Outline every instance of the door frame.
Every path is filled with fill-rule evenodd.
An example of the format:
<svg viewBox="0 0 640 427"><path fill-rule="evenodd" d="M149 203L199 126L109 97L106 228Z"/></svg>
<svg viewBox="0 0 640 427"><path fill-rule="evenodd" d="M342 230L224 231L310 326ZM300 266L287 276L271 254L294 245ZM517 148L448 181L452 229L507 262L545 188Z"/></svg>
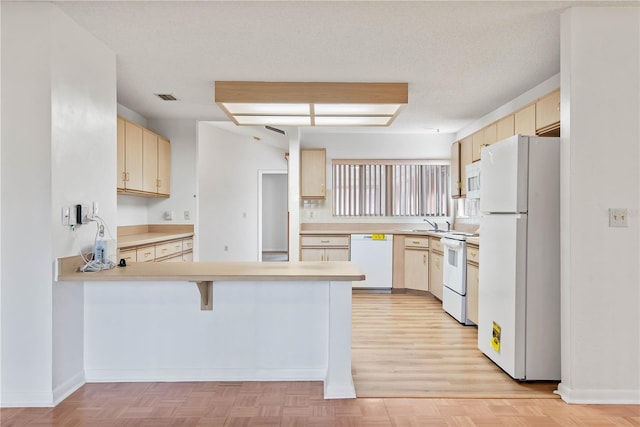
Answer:
<svg viewBox="0 0 640 427"><path fill-rule="evenodd" d="M258 261L262 262L262 246L263 216L262 201L263 203L263 179L264 175L288 175L288 171L286 170L258 170L258 252ZM289 257L289 224L287 219L287 253ZM288 202L289 196L288 179L287 181L287 213L288 211Z"/></svg>

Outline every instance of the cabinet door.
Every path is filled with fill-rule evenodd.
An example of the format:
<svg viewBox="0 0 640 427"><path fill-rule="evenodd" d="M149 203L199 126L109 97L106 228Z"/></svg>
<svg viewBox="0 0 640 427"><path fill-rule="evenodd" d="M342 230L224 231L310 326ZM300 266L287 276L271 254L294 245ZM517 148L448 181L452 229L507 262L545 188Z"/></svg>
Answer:
<svg viewBox="0 0 640 427"><path fill-rule="evenodd" d="M158 183L157 192L161 194L168 195L170 194L170 185L171 163L171 151L170 142L166 139L158 136L158 143L157 147L158 163L157 169L158 173Z"/></svg>
<svg viewBox="0 0 640 427"><path fill-rule="evenodd" d="M443 285L443 261L444 257L443 254L438 253L434 252L430 252L429 257L429 289L432 294L437 298L442 301Z"/></svg>
<svg viewBox="0 0 640 427"><path fill-rule="evenodd" d="M324 254L325 250L321 248L301 248L301 261L324 261Z"/></svg>
<svg viewBox="0 0 640 427"><path fill-rule="evenodd" d="M498 121L496 125L496 142L507 138L514 135L514 115L510 115Z"/></svg>
<svg viewBox="0 0 640 427"><path fill-rule="evenodd" d="M125 178L126 174L125 163L125 120L119 117L117 119L117 188L121 189L125 189Z"/></svg>
<svg viewBox="0 0 640 427"><path fill-rule="evenodd" d="M451 157L450 174L451 194L452 198L459 198L461 194L460 169L460 142L454 142L451 146Z"/></svg>
<svg viewBox="0 0 640 427"><path fill-rule="evenodd" d="M477 325L478 323L478 299L479 271L479 267L468 263L467 266L467 318L471 321Z"/></svg>
<svg viewBox="0 0 640 427"><path fill-rule="evenodd" d="M552 128L558 125L560 120L560 90L557 90L545 96L536 102L536 131L540 131L544 132L547 128Z"/></svg>
<svg viewBox="0 0 640 427"><path fill-rule="evenodd" d="M536 105L534 103L518 111L514 115L514 134L524 135L531 136L535 135Z"/></svg>
<svg viewBox="0 0 640 427"><path fill-rule="evenodd" d="M472 151L471 153L472 155L471 162L480 160L480 151L484 143L484 130L480 130L471 136L472 142Z"/></svg>
<svg viewBox="0 0 640 427"><path fill-rule="evenodd" d="M128 250L120 250L119 253L118 258L118 262L120 259L124 259L126 263L135 262L137 262L136 249L130 249Z"/></svg>
<svg viewBox="0 0 640 427"><path fill-rule="evenodd" d="M143 128L125 120L125 163L126 177L125 188L133 190L142 190L143 186L142 180L143 144Z"/></svg>
<svg viewBox="0 0 640 427"><path fill-rule="evenodd" d="M428 251L418 250L405 250L404 254L405 260L404 268L405 274L405 287L408 289L412 289L425 291L429 291L429 270L428 266L429 260L429 255Z"/></svg>
<svg viewBox="0 0 640 427"><path fill-rule="evenodd" d="M150 131L143 129L143 164L142 168L143 174L143 183L142 190L148 192L156 193L158 189L157 183L158 173L158 136Z"/></svg>
<svg viewBox="0 0 640 427"><path fill-rule="evenodd" d="M349 249L343 249L325 248L325 254L324 261L349 261L350 255Z"/></svg>
<svg viewBox="0 0 640 427"><path fill-rule="evenodd" d="M466 197L467 192L466 187L466 165L471 164L472 162L472 145L473 143L471 135L461 141L460 150L460 191L461 197Z"/></svg>
<svg viewBox="0 0 640 427"><path fill-rule="evenodd" d="M317 198L315 199L325 198L326 166L326 149L304 149L300 151L300 198Z"/></svg>
<svg viewBox="0 0 640 427"><path fill-rule="evenodd" d="M484 128L483 137L484 137L482 147L484 147L492 144L496 142L497 142L497 123L494 123ZM480 152L480 158L481 156L481 150Z"/></svg>

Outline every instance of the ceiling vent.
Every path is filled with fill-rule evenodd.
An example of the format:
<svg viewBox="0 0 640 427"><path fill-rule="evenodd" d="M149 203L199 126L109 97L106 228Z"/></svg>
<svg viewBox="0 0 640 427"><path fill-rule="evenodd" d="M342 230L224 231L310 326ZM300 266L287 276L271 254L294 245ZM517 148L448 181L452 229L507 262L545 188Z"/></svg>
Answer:
<svg viewBox="0 0 640 427"><path fill-rule="evenodd" d="M285 135L285 131L271 126L266 125L265 128L274 132L281 133L279 134Z"/></svg>
<svg viewBox="0 0 640 427"><path fill-rule="evenodd" d="M154 94L160 98L165 101L174 101L178 100L171 94Z"/></svg>

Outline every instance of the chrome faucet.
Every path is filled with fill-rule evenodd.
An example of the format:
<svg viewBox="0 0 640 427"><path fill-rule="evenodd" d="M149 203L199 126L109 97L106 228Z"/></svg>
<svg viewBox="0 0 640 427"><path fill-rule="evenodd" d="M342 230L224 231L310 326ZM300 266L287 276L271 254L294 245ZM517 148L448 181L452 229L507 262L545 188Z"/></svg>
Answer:
<svg viewBox="0 0 640 427"><path fill-rule="evenodd" d="M445 221L447 225L447 231L451 231L451 223L449 221Z"/></svg>
<svg viewBox="0 0 640 427"><path fill-rule="evenodd" d="M433 227L435 231L438 231L438 227L437 223L433 223L428 220L429 219L424 218L423 220Z"/></svg>

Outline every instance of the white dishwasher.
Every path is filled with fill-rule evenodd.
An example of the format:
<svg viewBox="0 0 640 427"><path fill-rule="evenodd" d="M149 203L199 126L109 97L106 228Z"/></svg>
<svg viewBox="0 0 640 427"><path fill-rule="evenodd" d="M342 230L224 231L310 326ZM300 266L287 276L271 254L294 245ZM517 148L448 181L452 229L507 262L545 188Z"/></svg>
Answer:
<svg viewBox="0 0 640 427"><path fill-rule="evenodd" d="M365 281L353 282L353 288L364 289L391 289L392 285L393 241L393 235L385 234L352 234L350 245L350 260L357 264L366 277Z"/></svg>

